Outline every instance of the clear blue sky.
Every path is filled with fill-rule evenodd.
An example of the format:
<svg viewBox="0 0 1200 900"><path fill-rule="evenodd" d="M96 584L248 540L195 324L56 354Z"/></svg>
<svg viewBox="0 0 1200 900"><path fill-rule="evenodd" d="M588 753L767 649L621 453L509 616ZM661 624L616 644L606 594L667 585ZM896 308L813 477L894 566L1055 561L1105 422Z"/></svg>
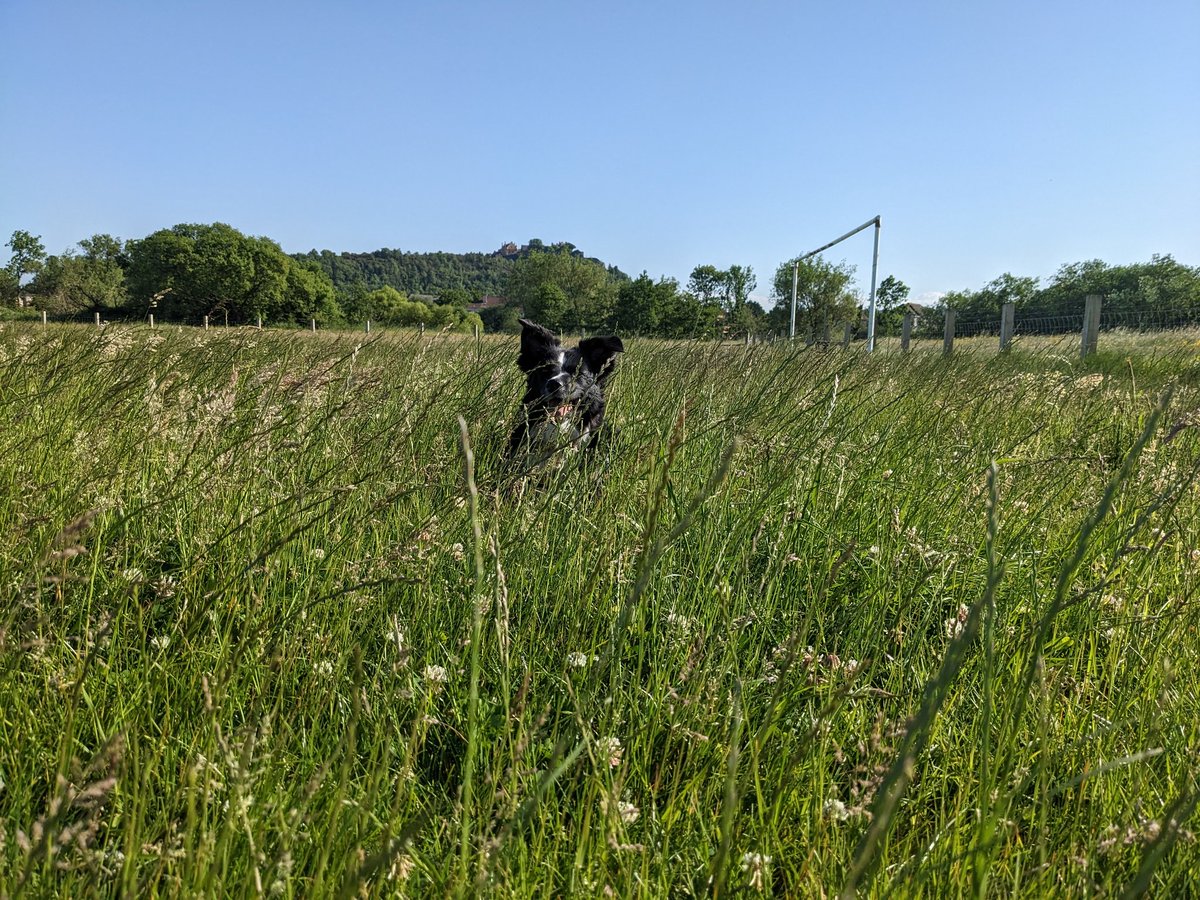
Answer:
<svg viewBox="0 0 1200 900"><path fill-rule="evenodd" d="M41 235L50 253L100 231L131 239L180 222L221 222L277 240L284 249L491 251L507 240L565 240L628 271L685 278L697 263L753 265L764 299L777 264L882 214L881 267L923 294L979 286L1004 271L1047 277L1062 263L1094 258L1125 264L1166 252L1193 266L1200 260L1200 2L777 3L633 2L109 2L1 0L0 233L22 228ZM866 232L830 253L858 266L860 286L869 280L871 241Z"/></svg>

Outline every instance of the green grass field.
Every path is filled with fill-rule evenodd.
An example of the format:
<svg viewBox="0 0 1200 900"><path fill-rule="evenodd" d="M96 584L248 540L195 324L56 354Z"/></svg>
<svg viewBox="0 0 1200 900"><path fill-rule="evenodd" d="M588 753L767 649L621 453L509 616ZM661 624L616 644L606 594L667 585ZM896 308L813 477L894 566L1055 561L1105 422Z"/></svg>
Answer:
<svg viewBox="0 0 1200 900"><path fill-rule="evenodd" d="M522 391L513 338L6 325L0 336L0 896L517 896L1185 896L1200 880L1200 658L1199 335L1102 336L1101 353L1081 364L1075 338L1024 341L1003 357L982 337L947 360L928 343L911 355L629 340L611 389L610 417L623 436L608 455L568 454L527 479L503 470L498 457ZM474 464L469 477L458 416L464 418Z"/></svg>

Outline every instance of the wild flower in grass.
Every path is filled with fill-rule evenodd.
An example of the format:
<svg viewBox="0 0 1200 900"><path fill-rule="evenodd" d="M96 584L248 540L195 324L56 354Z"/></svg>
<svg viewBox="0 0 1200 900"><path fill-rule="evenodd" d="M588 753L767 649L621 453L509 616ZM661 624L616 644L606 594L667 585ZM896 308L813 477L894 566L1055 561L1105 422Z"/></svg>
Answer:
<svg viewBox="0 0 1200 900"><path fill-rule="evenodd" d="M588 662L588 655L582 652L576 651L568 654L567 659L567 663L570 667L577 668L583 668L587 666Z"/></svg>
<svg viewBox="0 0 1200 900"><path fill-rule="evenodd" d="M333 674L333 663L328 659L323 659L313 664L313 672L319 676L328 677Z"/></svg>
<svg viewBox="0 0 1200 900"><path fill-rule="evenodd" d="M964 604L960 604L955 617L945 620L944 627L947 637L951 639L957 638L964 630L970 611L969 607Z"/></svg>
<svg viewBox="0 0 1200 900"><path fill-rule="evenodd" d="M398 658L402 661L407 657L407 648L405 640L405 636L399 616L393 615L389 619L387 624L383 630L384 638L393 644Z"/></svg>
<svg viewBox="0 0 1200 900"><path fill-rule="evenodd" d="M123 570L122 574L122 578L129 583L134 585L143 583L145 580L144 572L139 568L131 567Z"/></svg>
<svg viewBox="0 0 1200 900"><path fill-rule="evenodd" d="M769 855L751 852L745 852L741 858L741 870L749 876L750 885L755 891L762 892L766 885L766 878L772 859Z"/></svg>
<svg viewBox="0 0 1200 900"><path fill-rule="evenodd" d="M1200 562L1200 549L1192 549L1190 552L1189 557L1192 562Z"/></svg>
<svg viewBox="0 0 1200 900"><path fill-rule="evenodd" d="M464 559L465 553L463 543L454 543L450 549L451 555L456 562L460 562Z"/></svg>
<svg viewBox="0 0 1200 900"><path fill-rule="evenodd" d="M152 585L152 587L158 599L164 600L172 598L176 594L177 584L176 579L167 573L158 577Z"/></svg>
<svg viewBox="0 0 1200 900"><path fill-rule="evenodd" d="M164 634L154 636L150 639L150 643L153 648L159 651L165 650L171 643L170 635Z"/></svg>
<svg viewBox="0 0 1200 900"><path fill-rule="evenodd" d="M388 874L388 878L395 881L407 881L412 872L415 868L415 862L411 856L407 854L399 854L393 861Z"/></svg>
<svg viewBox="0 0 1200 900"><path fill-rule="evenodd" d="M293 865L293 859L290 851L285 850L277 864L275 878L271 883L268 892L269 896L282 896L287 893L287 887L291 880Z"/></svg>
<svg viewBox="0 0 1200 900"><path fill-rule="evenodd" d="M635 805L627 801L619 801L617 805L617 812L620 819L624 824L632 824L636 822L640 815L640 809Z"/></svg>
<svg viewBox="0 0 1200 900"><path fill-rule="evenodd" d="M320 547L315 547L310 551L310 555L316 560L321 561L326 558L326 551Z"/></svg>
<svg viewBox="0 0 1200 900"><path fill-rule="evenodd" d="M601 739L596 745L602 759L606 759L610 767L616 767L620 765L624 749L619 738L610 736Z"/></svg>
<svg viewBox="0 0 1200 900"><path fill-rule="evenodd" d="M235 814L239 817L245 817L255 802L254 794L238 792L233 801L233 806ZM222 811L227 813L230 809L230 801L226 800L222 805Z"/></svg>
<svg viewBox="0 0 1200 900"><path fill-rule="evenodd" d="M440 665L435 665L431 664L426 666L423 673L426 681L432 684L438 684L447 683L449 680L446 668Z"/></svg>
<svg viewBox="0 0 1200 900"><path fill-rule="evenodd" d="M827 817L839 822L844 822L848 820L850 816L850 812L845 803L840 800L835 798L826 801L823 807L823 814Z"/></svg>

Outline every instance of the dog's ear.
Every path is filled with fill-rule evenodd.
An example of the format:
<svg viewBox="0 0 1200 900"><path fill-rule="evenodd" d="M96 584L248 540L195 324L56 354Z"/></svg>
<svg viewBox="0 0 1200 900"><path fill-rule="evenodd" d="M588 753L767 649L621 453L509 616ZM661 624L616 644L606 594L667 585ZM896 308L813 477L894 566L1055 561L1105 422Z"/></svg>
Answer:
<svg viewBox="0 0 1200 900"><path fill-rule="evenodd" d="M588 369L596 375L598 380L602 382L611 374L615 360L615 354L625 351L621 338L614 336L601 336L582 340L578 346L584 362Z"/></svg>
<svg viewBox="0 0 1200 900"><path fill-rule="evenodd" d="M556 359L560 351L560 345L554 334L544 327L524 319L518 319L522 326L520 350L517 362L522 371L529 373L551 361Z"/></svg>

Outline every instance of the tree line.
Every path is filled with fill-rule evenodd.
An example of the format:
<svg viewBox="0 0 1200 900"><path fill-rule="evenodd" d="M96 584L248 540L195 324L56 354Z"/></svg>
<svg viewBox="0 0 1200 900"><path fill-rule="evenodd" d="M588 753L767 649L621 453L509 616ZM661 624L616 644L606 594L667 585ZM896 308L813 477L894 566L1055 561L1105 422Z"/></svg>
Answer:
<svg viewBox="0 0 1200 900"><path fill-rule="evenodd" d="M483 326L477 315L468 311L460 296L444 303L439 296L411 297L389 286L338 291L326 271L312 259L291 257L269 238L248 236L224 223L178 225L126 242L107 234L96 234L59 255L47 255L39 236L16 230L6 244L12 254L0 277L0 303L16 307L27 296L34 310L44 310L58 318L87 318L97 313L109 319L142 319L155 314L159 321L198 324L206 318L231 324L307 325L311 320L326 326L373 320L381 324L423 325L467 331Z"/></svg>
<svg viewBox="0 0 1200 900"><path fill-rule="evenodd" d="M1003 304L1013 303L1019 319L1026 323L1025 331L1051 331L1077 327L1075 320L1083 312L1086 295L1095 294L1103 297L1103 315L1107 320L1152 328L1200 320L1200 267L1190 267L1175 260L1172 255L1155 255L1147 262L1112 266L1100 260L1064 264L1043 284L1040 278L1004 273L978 289L949 292L940 299L939 308L954 308L959 321L997 321Z"/></svg>
<svg viewBox="0 0 1200 900"><path fill-rule="evenodd" d="M855 267L818 257L780 262L769 285L769 308L751 297L759 284L751 266L698 264L684 284L671 277L629 276L567 242L509 244L490 254L415 253L385 249L369 253L334 253L326 250L288 255L270 238L247 236L227 224L181 224L129 242L101 233L58 255L47 255L39 237L17 230L7 242L11 257L0 273L0 303L11 308L26 294L34 306L61 317L143 319L154 312L161 321L199 323L205 316L232 324L348 324L418 325L465 330L517 331L522 315L564 332L613 331L671 338L738 337L788 333L795 265L798 332L817 336L845 322L860 323L867 298L855 287ZM1097 260L1064 265L1043 285L1038 278L1004 274L976 290L951 291L941 297L936 310L955 308L960 321L997 322L1002 304L1013 301L1026 331L1050 330L1081 315L1086 294L1103 294L1107 317L1154 325L1200 318L1200 269L1157 254L1148 262L1113 266ZM878 334L898 333L910 288L891 274L877 288ZM471 311L482 296L503 297L503 303ZM924 315L923 328L937 330L941 315Z"/></svg>

